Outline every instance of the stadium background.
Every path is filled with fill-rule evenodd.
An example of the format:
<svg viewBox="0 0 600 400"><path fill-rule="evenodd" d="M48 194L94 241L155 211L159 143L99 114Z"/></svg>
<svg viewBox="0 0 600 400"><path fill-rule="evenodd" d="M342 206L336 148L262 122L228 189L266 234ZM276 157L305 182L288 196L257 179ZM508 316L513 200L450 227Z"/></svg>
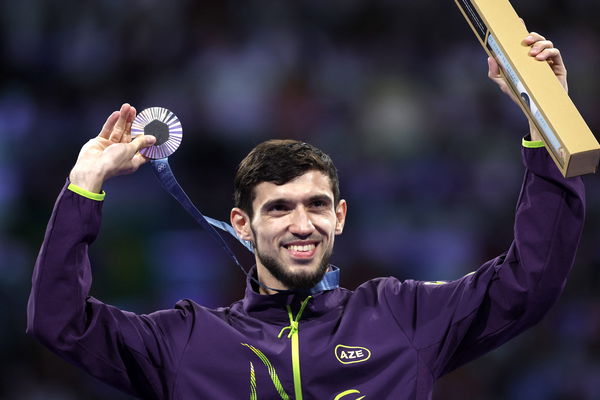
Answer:
<svg viewBox="0 0 600 400"><path fill-rule="evenodd" d="M448 280L459 277L507 249L511 239L511 225L522 174L519 147L528 125L520 110L487 79L486 56L452 1L348 0L259 0L206 2L141 0L64 1L22 0L0 2L0 377L0 399L21 400L130 399L68 365L24 334L31 271L54 200L82 144L97 133L107 115L126 100L139 109L159 105L173 110L183 122L185 140L170 162L182 186L205 214L227 220L232 196L231 182L237 163L256 143L269 138L297 138L315 144L331 154L340 172L342 195L350 202L346 232L337 240L333 263L342 267L342 285L351 288L372 277L390 275L403 279ZM158 185L148 168L108 182L102 233L92 249L94 272L93 296L122 308L142 313L172 306L176 300L186 296L208 306L226 305L242 296L244 276ZM434 399L600 400L600 213L600 187L597 176L587 176L589 209L587 224L574 270L562 298L540 325L489 355L444 377L438 384ZM593 0L516 0L512 3L531 29L544 33L562 50L569 72L570 95L594 132L599 132L600 3Z"/></svg>

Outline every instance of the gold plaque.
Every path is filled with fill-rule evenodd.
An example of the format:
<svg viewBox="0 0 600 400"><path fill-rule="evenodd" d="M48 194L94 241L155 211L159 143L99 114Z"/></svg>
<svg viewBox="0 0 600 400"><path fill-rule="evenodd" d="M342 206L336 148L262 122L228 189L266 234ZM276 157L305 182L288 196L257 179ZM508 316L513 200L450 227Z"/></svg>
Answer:
<svg viewBox="0 0 600 400"><path fill-rule="evenodd" d="M595 172L600 158L600 145L592 133L568 95L557 79L547 62L542 62L528 55L531 46L522 45L522 40L527 36L528 32L508 0L454 0L478 39L488 54L496 59L504 76L513 92L520 101L520 106L528 118L537 128L543 137L546 148L563 175L567 177L571 177Z"/></svg>

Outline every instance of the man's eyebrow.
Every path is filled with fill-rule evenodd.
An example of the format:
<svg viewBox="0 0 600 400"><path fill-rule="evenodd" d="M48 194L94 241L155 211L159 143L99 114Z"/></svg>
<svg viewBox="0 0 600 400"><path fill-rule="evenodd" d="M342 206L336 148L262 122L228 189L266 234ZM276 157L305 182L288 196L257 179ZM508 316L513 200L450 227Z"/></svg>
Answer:
<svg viewBox="0 0 600 400"><path fill-rule="evenodd" d="M260 209L267 209L275 205L282 205L289 204L292 202L288 199L284 198L277 198L268 201L260 207L262 208Z"/></svg>
<svg viewBox="0 0 600 400"><path fill-rule="evenodd" d="M320 201L329 204L333 203L333 201L331 197L327 195L323 194L320 195L316 195L312 196L308 199L309 204L310 203L318 201Z"/></svg>
<svg viewBox="0 0 600 400"><path fill-rule="evenodd" d="M286 198L277 198L268 201L261 206L261 210L266 210L273 206L278 205L289 205L295 203L291 200ZM306 203L311 203L319 201L323 202L327 204L331 204L334 202L330 196L323 194L319 195L314 195L305 200Z"/></svg>

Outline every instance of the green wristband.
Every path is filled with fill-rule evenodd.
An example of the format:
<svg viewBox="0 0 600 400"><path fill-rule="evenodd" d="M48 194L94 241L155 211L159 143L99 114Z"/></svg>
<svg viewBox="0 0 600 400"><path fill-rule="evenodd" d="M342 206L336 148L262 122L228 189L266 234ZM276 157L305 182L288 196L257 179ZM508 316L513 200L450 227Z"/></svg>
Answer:
<svg viewBox="0 0 600 400"><path fill-rule="evenodd" d="M522 142L522 146L528 148L538 148L545 147L545 145L543 141L539 140L533 141L524 139L523 137Z"/></svg>
<svg viewBox="0 0 600 400"><path fill-rule="evenodd" d="M106 194L103 190L102 193L93 193L73 184L69 184L68 189L82 196L92 200L99 201L103 201L105 197Z"/></svg>

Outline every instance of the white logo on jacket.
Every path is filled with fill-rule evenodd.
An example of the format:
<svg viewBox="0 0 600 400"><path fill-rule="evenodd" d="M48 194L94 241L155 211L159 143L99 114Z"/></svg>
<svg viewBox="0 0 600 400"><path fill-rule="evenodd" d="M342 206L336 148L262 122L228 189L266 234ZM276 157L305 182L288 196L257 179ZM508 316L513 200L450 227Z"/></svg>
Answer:
<svg viewBox="0 0 600 400"><path fill-rule="evenodd" d="M349 364L363 362L368 360L371 356L371 351L365 347L355 346L340 345L342 344L336 346L334 352L337 359L340 363L345 364Z"/></svg>

